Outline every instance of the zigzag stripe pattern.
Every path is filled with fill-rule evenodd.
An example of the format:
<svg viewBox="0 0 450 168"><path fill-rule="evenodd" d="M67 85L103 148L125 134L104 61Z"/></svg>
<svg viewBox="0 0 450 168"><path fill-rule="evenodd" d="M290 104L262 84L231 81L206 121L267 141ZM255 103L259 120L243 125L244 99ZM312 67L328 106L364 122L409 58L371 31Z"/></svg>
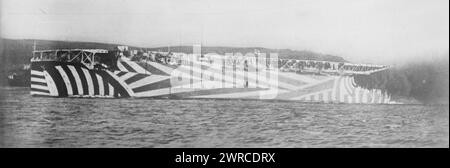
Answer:
<svg viewBox="0 0 450 168"><path fill-rule="evenodd" d="M148 75L152 74L144 68L142 67L137 63L128 59L129 58L123 57L122 58L121 57L117 63L117 67L118 67L120 71L127 72L131 72L145 74L150 74Z"/></svg>
<svg viewBox="0 0 450 168"><path fill-rule="evenodd" d="M135 96L138 97L147 97L150 95L154 96L158 96L160 94L154 94L150 93L152 92L159 89L167 89L171 87L170 80L170 76L156 75L151 75L131 72L117 71L113 72L117 76L119 80L124 82L132 91ZM169 93L163 93L164 95Z"/></svg>
<svg viewBox="0 0 450 168"><path fill-rule="evenodd" d="M359 103L372 104L385 103L389 103L389 96L383 93L379 90L370 90L359 87L356 87L353 77L338 77L334 79L334 85L330 88L326 88L313 91L307 94L302 95L298 97L291 98L290 100L298 100L306 102L322 102L329 103L327 102L342 103Z"/></svg>
<svg viewBox="0 0 450 168"><path fill-rule="evenodd" d="M390 103L390 96L378 90L370 90L359 87L355 84L354 77L348 76L305 75L288 72L279 73L271 72L266 73L267 76L278 75L275 81L269 81L260 76L251 76L246 73L227 74L223 75L223 70L213 66L206 69L197 67L175 67L167 66L153 62L138 62L144 65L122 58L118 63L119 71L112 72L103 70L89 69L82 64L73 63L47 62L33 66L31 73L31 94L39 96L78 97L151 97L170 96L182 98L211 98L268 99L291 100L310 102L341 103ZM248 80L249 85L256 83L263 84L262 87L239 87Z"/></svg>
<svg viewBox="0 0 450 168"><path fill-rule="evenodd" d="M90 70L80 66L68 65L60 64L62 65L51 66L45 67L45 71L32 70L31 82L31 94L38 96L50 96L50 95L62 97L102 97L106 98L119 97L127 97L129 95L120 83L114 79L114 77L104 71Z"/></svg>

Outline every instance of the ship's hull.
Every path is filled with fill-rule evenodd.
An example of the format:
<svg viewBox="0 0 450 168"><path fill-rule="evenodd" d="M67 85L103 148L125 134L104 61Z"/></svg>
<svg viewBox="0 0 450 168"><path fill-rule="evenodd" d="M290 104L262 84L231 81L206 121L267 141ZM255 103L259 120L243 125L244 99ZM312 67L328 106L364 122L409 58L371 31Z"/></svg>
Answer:
<svg viewBox="0 0 450 168"><path fill-rule="evenodd" d="M31 95L36 96L67 97L116 98L181 98L234 99L260 99L289 100L305 102L344 103L374 103L379 104L390 103L390 97L379 90L369 90L356 86L353 76L300 74L293 72L277 72L276 82L272 79L252 78L246 74L242 74L242 80L238 80L240 74L231 74L225 77L215 76L207 69L199 70L200 78L180 78L180 71L177 66L172 66L155 62L135 62L125 59L118 61L118 70L113 71L90 69L79 63L48 61L32 62L31 71ZM209 76L203 74L211 74Z"/></svg>

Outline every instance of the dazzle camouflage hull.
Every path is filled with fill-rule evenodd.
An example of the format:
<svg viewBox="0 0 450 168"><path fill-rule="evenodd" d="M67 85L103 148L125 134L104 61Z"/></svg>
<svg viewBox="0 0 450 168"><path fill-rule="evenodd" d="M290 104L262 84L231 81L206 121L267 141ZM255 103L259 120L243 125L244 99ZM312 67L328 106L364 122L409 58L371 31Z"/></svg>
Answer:
<svg viewBox="0 0 450 168"><path fill-rule="evenodd" d="M32 61L31 68L31 95L36 96L63 97L104 98L164 98L191 99L195 98L216 99L259 99L288 100L306 102L386 104L391 103L390 96L377 89L369 90L357 86L352 75L338 75L290 72L291 71L282 71L278 68L264 71L256 70L256 74L249 73L248 68L235 68L226 66L220 67L188 66L167 64L155 61L142 60L134 61L125 57L120 57L115 61L117 69L98 69L90 67L84 63L63 61L43 60ZM226 71L227 67L232 70Z"/></svg>

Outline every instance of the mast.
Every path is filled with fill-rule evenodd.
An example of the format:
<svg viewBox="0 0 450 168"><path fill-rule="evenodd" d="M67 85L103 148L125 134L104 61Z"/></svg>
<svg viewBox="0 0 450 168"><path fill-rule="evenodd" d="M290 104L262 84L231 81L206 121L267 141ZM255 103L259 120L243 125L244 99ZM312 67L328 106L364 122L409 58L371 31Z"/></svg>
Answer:
<svg viewBox="0 0 450 168"><path fill-rule="evenodd" d="M34 40L33 45L33 50L32 55L33 53L33 59L35 57L36 45L36 40Z"/></svg>

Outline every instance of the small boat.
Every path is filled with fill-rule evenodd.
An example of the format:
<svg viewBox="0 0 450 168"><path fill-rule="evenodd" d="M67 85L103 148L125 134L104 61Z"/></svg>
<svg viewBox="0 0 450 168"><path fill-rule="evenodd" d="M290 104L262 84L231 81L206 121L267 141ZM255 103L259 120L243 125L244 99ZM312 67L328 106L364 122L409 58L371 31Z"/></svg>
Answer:
<svg viewBox="0 0 450 168"><path fill-rule="evenodd" d="M10 72L7 79L8 83L9 86L14 87L28 87L30 82L30 64L26 64L20 69L14 70Z"/></svg>

